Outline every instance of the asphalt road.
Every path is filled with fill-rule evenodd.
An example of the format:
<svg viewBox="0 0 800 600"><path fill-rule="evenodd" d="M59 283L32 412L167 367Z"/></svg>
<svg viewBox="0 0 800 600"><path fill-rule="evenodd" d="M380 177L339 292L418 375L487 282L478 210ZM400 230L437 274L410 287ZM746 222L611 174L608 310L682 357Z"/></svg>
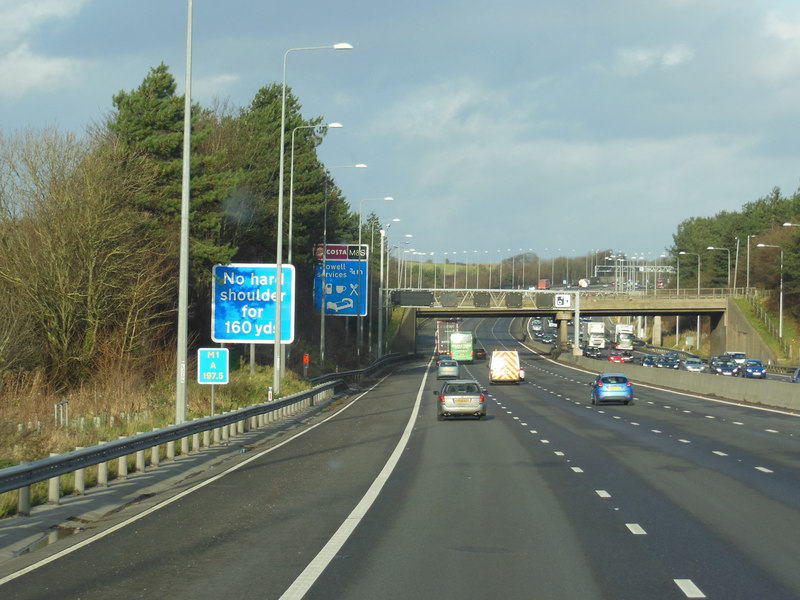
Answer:
<svg viewBox="0 0 800 600"><path fill-rule="evenodd" d="M80 548L77 535L47 550L51 562L34 569L44 555L24 558L31 571L0 586L1 598L402 598L640 599L645 598L792 599L800 597L800 420L795 417L638 386L633 405L589 405L590 374L554 364L518 346L507 333L507 320L464 322L462 329L474 329L485 348L516 347L522 351L528 380L522 385L489 386L485 363L463 367L487 387L488 419L435 420L435 373L425 361L406 366L362 395L355 395L265 446L242 455L235 470L223 475L230 464L208 471L219 478L186 481L179 496L151 498L95 527L93 534L132 522ZM392 458L398 460L392 471L383 469Z"/></svg>

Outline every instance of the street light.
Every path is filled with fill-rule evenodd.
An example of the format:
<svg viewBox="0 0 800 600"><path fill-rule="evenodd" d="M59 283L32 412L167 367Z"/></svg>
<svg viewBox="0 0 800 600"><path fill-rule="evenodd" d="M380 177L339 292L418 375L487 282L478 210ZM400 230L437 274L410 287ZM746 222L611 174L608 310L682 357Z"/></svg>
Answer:
<svg viewBox="0 0 800 600"><path fill-rule="evenodd" d="M292 264L293 232L293 196L294 174L294 161L295 135L298 130L303 129L315 129L319 127L320 129L341 128L343 127L341 123L333 122L322 125L305 125L296 127L292 130L291 143L290 169L289 202L288 240L288 263Z"/></svg>
<svg viewBox="0 0 800 600"><path fill-rule="evenodd" d="M761 243L757 243L757 247L762 248L775 248L780 250L780 283L779 290L780 288L779 297L779 338L782 342L783 308L783 273L784 253L781 246Z"/></svg>
<svg viewBox="0 0 800 600"><path fill-rule="evenodd" d="M361 313L362 298L361 253L362 229L363 203L367 201L378 200L393 201L394 197L388 197L370 198L362 199L360 202L359 219L358 254L358 307L356 312L358 321L357 358L360 365L361 348L363 337L363 317Z"/></svg>
<svg viewBox="0 0 800 600"><path fill-rule="evenodd" d="M699 299L700 291L700 257L699 253L680 251L679 254L682 255L693 255L697 256L697 294ZM698 313L697 318L697 332L696 347L699 351L700 345L700 316Z"/></svg>
<svg viewBox="0 0 800 600"><path fill-rule="evenodd" d="M324 183L324 207L323 230L323 251L321 281L322 288L321 293L320 322L320 363L324 368L325 354L325 326L326 304L326 285L327 235L327 214L328 192L328 178L325 174ZM367 164L359 163L352 165L335 165L327 168L328 170L336 168L367 168Z"/></svg>
<svg viewBox="0 0 800 600"><path fill-rule="evenodd" d="M282 266L283 236L283 207L284 185L286 101L286 66L289 53L295 51L325 49L353 49L352 45L348 43L338 43L333 45L324 46L291 48L285 51L283 59L283 74L281 92L281 114L279 160L279 179L278 202L277 229L276 270L277 275L275 309L275 336L273 360L274 375L273 380L273 390L276 395L281 393L281 316L283 279ZM323 304L322 310L323 316L325 308Z"/></svg>
<svg viewBox="0 0 800 600"><path fill-rule="evenodd" d="M728 260L727 281L728 287L730 287L730 278L731 256L731 252L729 249L720 247L708 246L706 250L721 250L726 252Z"/></svg>

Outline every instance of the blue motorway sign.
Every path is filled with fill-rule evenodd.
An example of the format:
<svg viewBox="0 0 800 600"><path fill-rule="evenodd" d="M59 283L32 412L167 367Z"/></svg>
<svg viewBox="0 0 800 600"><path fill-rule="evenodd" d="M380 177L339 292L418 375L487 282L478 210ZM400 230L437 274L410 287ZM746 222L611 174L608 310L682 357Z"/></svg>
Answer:
<svg viewBox="0 0 800 600"><path fill-rule="evenodd" d="M198 352L197 367L199 384L227 384L229 380L229 350L226 348L199 348Z"/></svg>
<svg viewBox="0 0 800 600"><path fill-rule="evenodd" d="M277 287L277 264L230 264L213 266L212 283L212 340L222 343L275 343L275 330ZM295 270L293 265L282 264L283 274L281 288L281 343L292 343L294 339L295 307L294 298Z"/></svg>
<svg viewBox="0 0 800 600"><path fill-rule="evenodd" d="M326 315L341 316L367 316L368 285L367 268L368 262L364 260L325 260L326 275L323 283L322 270L323 262L318 260L316 268L314 292L315 307L319 311L322 305L322 290L325 285L325 295ZM361 277L359 278L359 261L361 268ZM361 287L359 292L359 279Z"/></svg>

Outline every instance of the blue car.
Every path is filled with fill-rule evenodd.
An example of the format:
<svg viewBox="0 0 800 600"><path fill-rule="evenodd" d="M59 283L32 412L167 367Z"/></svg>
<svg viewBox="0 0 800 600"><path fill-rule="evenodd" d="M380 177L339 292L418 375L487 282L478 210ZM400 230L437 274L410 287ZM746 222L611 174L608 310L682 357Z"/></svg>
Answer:
<svg viewBox="0 0 800 600"><path fill-rule="evenodd" d="M765 379L767 376L767 371L761 360L755 359L747 359L744 364L744 377L749 378L758 378Z"/></svg>
<svg viewBox="0 0 800 600"><path fill-rule="evenodd" d="M627 405L633 398L633 388L631 383L626 375L619 373L601 373L592 385L590 396L590 400L593 405L611 401L621 402Z"/></svg>

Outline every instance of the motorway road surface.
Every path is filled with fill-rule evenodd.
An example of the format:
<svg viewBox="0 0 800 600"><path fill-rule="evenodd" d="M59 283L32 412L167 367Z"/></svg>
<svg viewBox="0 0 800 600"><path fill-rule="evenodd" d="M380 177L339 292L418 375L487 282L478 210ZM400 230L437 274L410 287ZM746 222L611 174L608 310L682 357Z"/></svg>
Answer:
<svg viewBox="0 0 800 600"><path fill-rule="evenodd" d="M528 379L523 385L489 386L484 363L463 367L486 386L489 418L436 421L434 391L439 385L427 359L408 364L302 425L286 436L243 455L234 470L210 469L211 479L189 480L172 496L149 499L93 526L86 536L73 536L41 552L16 559L0 573L0 598L26 598L381 598L683 599L795 599L800 597L800 422L797 417L638 386L634 404L591 407L588 399L591 374L557 365L522 348L508 335L506 319L488 319L462 323L462 329L473 329L487 351L502 347L521 349ZM426 349L434 347L432 337L422 337Z"/></svg>

